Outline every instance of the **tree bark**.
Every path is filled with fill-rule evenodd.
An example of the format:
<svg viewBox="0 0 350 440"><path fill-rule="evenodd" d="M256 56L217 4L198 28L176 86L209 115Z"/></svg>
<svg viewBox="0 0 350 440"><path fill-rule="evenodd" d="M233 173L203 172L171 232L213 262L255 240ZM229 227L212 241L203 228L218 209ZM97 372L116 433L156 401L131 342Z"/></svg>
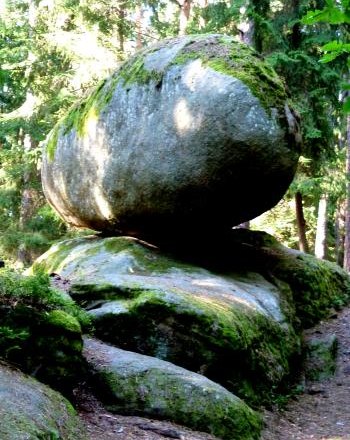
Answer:
<svg viewBox="0 0 350 440"><path fill-rule="evenodd" d="M326 240L327 234L327 195L322 195L319 202L318 211L317 223L315 245L315 256L321 259L325 259L327 252L327 238Z"/></svg>
<svg viewBox="0 0 350 440"><path fill-rule="evenodd" d="M36 178L34 170L29 165L23 174L22 183L22 189L18 227L20 231L24 232L28 223L33 216L36 209L38 200L39 198L38 191L32 188L32 181ZM32 263L32 255L30 251L23 241L17 251L17 265L22 267ZM27 153L35 147L35 146L29 134L25 134L24 137L23 144L24 152Z"/></svg>
<svg viewBox="0 0 350 440"><path fill-rule="evenodd" d="M126 15L125 8L125 3L123 0L118 2L118 21L117 28L119 44L119 50L122 55L124 53L125 45L125 19Z"/></svg>
<svg viewBox="0 0 350 440"><path fill-rule="evenodd" d="M343 203L342 205L341 203L336 212L335 225L335 248L336 262L339 266L343 267L344 257L344 214Z"/></svg>
<svg viewBox="0 0 350 440"><path fill-rule="evenodd" d="M141 2L137 2L135 13L136 17L135 20L136 40L136 49L138 50L142 48L143 46L142 30L143 12Z"/></svg>
<svg viewBox="0 0 350 440"><path fill-rule="evenodd" d="M344 256L344 260L343 267L346 271L350 272L350 115L347 115L346 140L347 138L346 149L346 156L347 154L346 163L346 175L347 179L346 192L346 196L345 219L345 233Z"/></svg>
<svg viewBox="0 0 350 440"><path fill-rule="evenodd" d="M206 8L208 5L208 0L197 0L195 5L202 9ZM200 29L204 28L206 25L205 19L201 16L200 15L199 21L199 25Z"/></svg>
<svg viewBox="0 0 350 440"><path fill-rule="evenodd" d="M295 200L296 216L298 232L299 240L299 247L300 251L307 253L309 252L309 248L308 243L306 237L306 223L303 212L303 204L302 195L299 191L295 195Z"/></svg>
<svg viewBox="0 0 350 440"><path fill-rule="evenodd" d="M191 0L179 0L178 3L180 7L179 26L179 35L185 35L186 33L186 29L190 16L192 3L191 5Z"/></svg>

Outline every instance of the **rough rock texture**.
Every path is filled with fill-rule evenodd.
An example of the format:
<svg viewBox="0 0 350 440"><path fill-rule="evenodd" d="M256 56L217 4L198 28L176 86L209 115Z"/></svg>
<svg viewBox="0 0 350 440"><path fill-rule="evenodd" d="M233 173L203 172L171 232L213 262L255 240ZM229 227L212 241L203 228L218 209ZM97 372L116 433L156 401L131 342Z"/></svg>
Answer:
<svg viewBox="0 0 350 440"><path fill-rule="evenodd" d="M1 440L35 440L39 439L72 440L82 440L86 438L79 420L75 414L74 410L70 403L58 393L37 381L15 370L8 367L4 364L0 362L0 436Z"/></svg>
<svg viewBox="0 0 350 440"><path fill-rule="evenodd" d="M277 283L277 287L257 273L242 271L233 275L232 269L219 275L202 268L174 260L130 237L106 238L91 237L63 242L53 247L36 262L34 268L40 267L50 272L56 272L72 281L71 293L78 302L86 307L93 318L95 331L97 336L122 348L170 361L193 371L200 372L252 402L270 392L272 386L277 386L290 373L294 357L299 354L299 338L293 327L295 316L290 290L284 282Z"/></svg>
<svg viewBox="0 0 350 440"><path fill-rule="evenodd" d="M277 203L289 185L294 174L299 152L299 138L296 120L286 104L287 98L283 84L274 71L249 48L223 35L200 35L168 40L135 55L110 78L101 84L90 98L75 108L56 127L51 134L43 160L42 182L47 199L68 223L111 233L116 232L161 240L176 240L200 231L210 235L219 230L228 230L234 225L258 215Z"/></svg>
<svg viewBox="0 0 350 440"><path fill-rule="evenodd" d="M171 363L112 347L93 339L85 339L85 352L88 362L93 370L99 393L105 401L107 409L120 413L146 416L170 420L187 426L197 430L211 433L223 439L231 440L235 438L242 440L251 440L258 439L261 427L261 421L258 415L247 406L244 402L221 386L196 373L192 373Z"/></svg>
<svg viewBox="0 0 350 440"><path fill-rule="evenodd" d="M334 334L326 335L315 334L310 337L307 337L305 341L306 345L306 351L305 367L304 365L306 379L315 381L327 379L335 373L338 344L337 338Z"/></svg>

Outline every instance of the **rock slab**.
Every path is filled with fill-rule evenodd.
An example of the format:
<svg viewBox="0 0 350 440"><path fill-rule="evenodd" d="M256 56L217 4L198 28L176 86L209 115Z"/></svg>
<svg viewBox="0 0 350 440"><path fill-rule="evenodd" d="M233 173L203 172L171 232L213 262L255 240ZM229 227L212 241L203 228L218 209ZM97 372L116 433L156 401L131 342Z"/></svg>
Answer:
<svg viewBox="0 0 350 440"><path fill-rule="evenodd" d="M295 315L288 286L282 283L278 287L257 273L246 270L239 273L228 271L218 274L198 266L176 260L131 237L104 238L92 237L63 242L55 246L38 260L34 266L50 272L56 272L71 280L71 293L75 300L87 309L92 318L96 337L124 349L166 360L192 371L199 372L229 389L242 398L255 403L274 386L282 382L290 371L290 360L299 353L300 340L292 325Z"/></svg>
<svg viewBox="0 0 350 440"><path fill-rule="evenodd" d="M299 154L299 139L297 122L287 104L287 96L282 82L273 70L249 48L224 35L198 35L164 41L135 55L113 75L99 86L87 100L73 109L56 127L49 138L43 159L42 176L43 188L48 201L68 223L114 234L121 233L160 241L171 240L175 241L195 233L213 234L220 230L226 230L271 208L280 200L293 178Z"/></svg>
<svg viewBox="0 0 350 440"><path fill-rule="evenodd" d="M0 362L0 436L1 440L27 440L46 439L69 440L85 440L84 431L74 410L70 403L58 393L52 390L48 387L16 370L15 370Z"/></svg>
<svg viewBox="0 0 350 440"><path fill-rule="evenodd" d="M200 431L207 432L224 439L257 440L261 429L261 421L259 416L237 397L219 385L198 374L193 373L167 362L150 357L118 349L91 338L86 338L84 351L88 362L94 373L95 379L100 394L105 401L107 409L124 414L140 415L170 420Z"/></svg>

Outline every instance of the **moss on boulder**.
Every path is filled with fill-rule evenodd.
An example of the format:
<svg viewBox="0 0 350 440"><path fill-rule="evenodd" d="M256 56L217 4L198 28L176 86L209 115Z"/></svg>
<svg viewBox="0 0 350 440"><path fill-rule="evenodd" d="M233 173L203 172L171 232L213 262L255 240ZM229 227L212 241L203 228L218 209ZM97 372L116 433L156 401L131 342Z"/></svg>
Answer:
<svg viewBox="0 0 350 440"><path fill-rule="evenodd" d="M296 313L302 328L310 327L329 314L330 309L342 307L350 301L350 279L349 274L336 264L325 260L318 259L311 255L296 250L290 249L278 243L276 239L267 233L257 231L235 230L230 236L226 245L229 250L230 256L223 258L224 264L239 268L250 267L252 271L257 271L270 280L278 279L288 284L292 293L292 300L295 305ZM215 258L215 250L211 257ZM216 250L222 254L222 250Z"/></svg>
<svg viewBox="0 0 350 440"><path fill-rule="evenodd" d="M37 378L65 392L69 392L72 385L82 373L83 369L82 346L82 331L79 319L84 324L88 321L84 314L68 295L50 288L48 277L41 274L28 277L9 271L2 270L0 274L0 357L19 365L22 370L30 374L35 374Z"/></svg>
<svg viewBox="0 0 350 440"><path fill-rule="evenodd" d="M86 439L83 428L70 403L59 394L36 380L27 376L16 370L0 362L0 436L1 440L34 440L39 439L62 440L82 440Z"/></svg>
<svg viewBox="0 0 350 440"><path fill-rule="evenodd" d="M320 381L329 378L334 375L336 368L336 360L338 349L338 340L335 334L325 335L319 335L315 334L313 335L309 335L305 340L305 367L304 365L306 379L313 381Z"/></svg>
<svg viewBox="0 0 350 440"><path fill-rule="evenodd" d="M282 80L253 50L229 37L221 35L192 35L163 41L138 53L125 63L109 78L101 83L85 101L77 105L51 132L43 158L42 181L47 199L67 222L76 226L87 227L112 234L121 233L160 241L171 238L175 242L197 233L215 234L217 230L230 230L233 225L254 217L275 205L283 195L293 178L300 151L300 140L297 119L289 107L289 100ZM253 179L258 185L250 185Z"/></svg>
<svg viewBox="0 0 350 440"><path fill-rule="evenodd" d="M165 256L155 249L133 238L125 237L99 239L92 237L74 241L75 248L70 241L58 244L40 258L33 266L33 270L42 269L56 272L72 281L71 293L78 303L87 308L93 320L96 336L123 348L170 361L193 371L198 371L232 390L239 396L255 403L263 396L265 397L293 371L293 362L300 352L300 339L293 327L295 314L288 286L280 282L277 287L257 273L242 271L235 274L230 271L219 275L197 266L182 262L169 256ZM70 254L65 253L67 248L71 249Z"/></svg>
<svg viewBox="0 0 350 440"><path fill-rule="evenodd" d="M222 439L256 440L260 438L261 420L258 414L253 411L241 400L219 385L198 374L193 373L169 363L150 357L118 349L107 345L93 339L85 339L85 354L94 374L94 379L100 394L108 409L118 413L144 416L170 420L200 431L208 432Z"/></svg>

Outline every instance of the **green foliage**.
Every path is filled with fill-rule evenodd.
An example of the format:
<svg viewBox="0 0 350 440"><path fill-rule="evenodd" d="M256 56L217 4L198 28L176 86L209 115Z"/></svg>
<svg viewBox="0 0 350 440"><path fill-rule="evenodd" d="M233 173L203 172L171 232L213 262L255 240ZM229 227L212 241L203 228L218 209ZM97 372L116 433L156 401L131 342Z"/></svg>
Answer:
<svg viewBox="0 0 350 440"><path fill-rule="evenodd" d="M12 351L19 350L23 342L27 340L29 336L29 331L25 329L21 329L14 328L7 326L0 326L0 353L3 353L3 357L6 358L10 357Z"/></svg>
<svg viewBox="0 0 350 440"><path fill-rule="evenodd" d="M313 24L317 22L322 22L326 23L335 24L350 23L350 5L349 0L342 0L339 2L335 0L326 0L326 4L322 10L317 9L312 11L309 11L303 19L303 23L308 24Z"/></svg>
<svg viewBox="0 0 350 440"><path fill-rule="evenodd" d="M337 40L330 41L321 48L324 53L320 62L327 63L343 58L343 74L345 69L345 74L348 78L348 69L350 66L350 59L349 55L350 51L350 44L342 40L348 37L348 28L346 27L350 22L350 4L349 0L341 0L340 2L335 0L326 0L326 4L322 10L309 11L303 18L302 22L305 24L312 25L319 22L338 26ZM350 113L350 99L348 96L345 100L343 107L343 111L346 113ZM343 90L349 90L347 83L343 88Z"/></svg>
<svg viewBox="0 0 350 440"><path fill-rule="evenodd" d="M90 321L88 317L75 303L68 295L54 289L50 285L50 280L48 275L38 270L35 275L29 276L25 276L15 271L8 269L1 269L0 274L0 308L7 307L16 308L26 306L42 312L47 312L58 309L63 311L77 318L82 325L88 326Z"/></svg>

